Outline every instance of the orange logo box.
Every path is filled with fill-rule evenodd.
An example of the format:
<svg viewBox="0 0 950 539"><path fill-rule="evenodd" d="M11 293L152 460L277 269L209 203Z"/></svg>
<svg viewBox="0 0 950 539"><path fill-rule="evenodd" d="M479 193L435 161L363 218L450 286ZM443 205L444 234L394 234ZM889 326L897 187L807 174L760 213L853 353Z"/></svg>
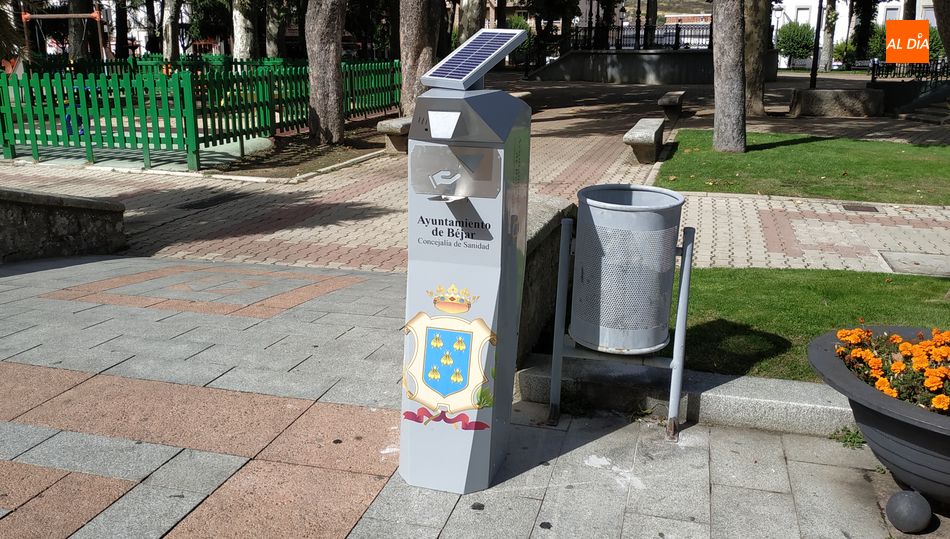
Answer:
<svg viewBox="0 0 950 539"><path fill-rule="evenodd" d="M886 25L886 63L929 63L929 22L925 20L887 20Z"/></svg>

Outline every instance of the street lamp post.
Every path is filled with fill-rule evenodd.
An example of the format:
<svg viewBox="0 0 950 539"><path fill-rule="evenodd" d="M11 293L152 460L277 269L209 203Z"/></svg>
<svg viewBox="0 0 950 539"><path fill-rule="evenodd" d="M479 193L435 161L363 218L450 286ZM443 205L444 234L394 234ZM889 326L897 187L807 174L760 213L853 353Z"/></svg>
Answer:
<svg viewBox="0 0 950 539"><path fill-rule="evenodd" d="M641 24L641 0L637 0L636 18L635 27L635 49L640 49Z"/></svg>
<svg viewBox="0 0 950 539"><path fill-rule="evenodd" d="M619 11L620 19L621 21L619 29L619 34L616 47L618 50L623 48L623 44L624 32L625 28L624 27L625 20L627 16L627 12L624 5L622 5Z"/></svg>
<svg viewBox="0 0 950 539"><path fill-rule="evenodd" d="M593 47L591 42L592 37L593 15L593 0L589 0L588 7L587 35L587 48L590 49Z"/></svg>

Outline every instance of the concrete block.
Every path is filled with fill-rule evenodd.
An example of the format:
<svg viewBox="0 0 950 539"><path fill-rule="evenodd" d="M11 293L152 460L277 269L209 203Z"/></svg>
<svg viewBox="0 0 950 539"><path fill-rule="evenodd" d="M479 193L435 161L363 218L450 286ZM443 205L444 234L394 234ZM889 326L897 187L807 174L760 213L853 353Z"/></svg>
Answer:
<svg viewBox="0 0 950 539"><path fill-rule="evenodd" d="M650 539L665 538L688 539L710 539L710 524L671 519L635 514L627 514L624 519L621 539Z"/></svg>
<svg viewBox="0 0 950 539"><path fill-rule="evenodd" d="M364 516L347 536L348 539L376 539L383 537L394 539L434 539L438 538L441 530L437 528L429 528L415 525L375 519Z"/></svg>
<svg viewBox="0 0 950 539"><path fill-rule="evenodd" d="M658 101L658 105L663 108L665 119L675 123L682 114L682 104L685 91L672 91L664 94Z"/></svg>
<svg viewBox="0 0 950 539"><path fill-rule="evenodd" d="M553 485L547 489L531 537L620 537L622 530L627 489L614 483L585 483L581 484ZM546 523L546 527L541 527L541 523Z"/></svg>
<svg viewBox="0 0 950 539"><path fill-rule="evenodd" d="M164 487L170 489L178 489L201 494L209 494L225 481L247 462L247 458L188 449L184 449L173 458L164 464L144 481L145 485L156 487Z"/></svg>
<svg viewBox="0 0 950 539"><path fill-rule="evenodd" d="M398 331L406 322L401 318L386 318L375 316L338 313L331 312L319 319L319 324L342 325L347 325L352 327L371 328L393 331Z"/></svg>
<svg viewBox="0 0 950 539"><path fill-rule="evenodd" d="M96 349L78 349L56 344L45 344L29 349L8 358L7 361L26 364L95 373L100 373L132 357L132 353L115 352Z"/></svg>
<svg viewBox="0 0 950 539"><path fill-rule="evenodd" d="M803 537L845 537L884 538L889 536L882 517L874 488L870 488L864 471L853 468L846 468L799 462L789 462L789 476L798 512L798 522Z"/></svg>
<svg viewBox="0 0 950 539"><path fill-rule="evenodd" d="M153 538L158 539L172 528L204 499L205 495L183 490L176 490L139 484L71 536L76 539L99 539L105 537Z"/></svg>
<svg viewBox="0 0 950 539"><path fill-rule="evenodd" d="M782 434L782 440L785 456L788 461L795 461L856 468L867 470L876 470L881 464L866 445L856 449L846 447L840 442L825 438L791 434Z"/></svg>
<svg viewBox="0 0 950 539"><path fill-rule="evenodd" d="M189 359L188 362L201 363L210 363L220 365L248 367L252 368L286 372L298 365L309 357L309 353L305 351L294 350L294 351L275 349L259 349L217 344L207 348Z"/></svg>
<svg viewBox="0 0 950 539"><path fill-rule="evenodd" d="M557 484L599 483L617 482L619 484L628 482L630 472L634 466L634 457L641 424L631 423L621 414L601 413L594 417L574 418L564 440L561 456L557 460L551 481Z"/></svg>
<svg viewBox="0 0 950 539"><path fill-rule="evenodd" d="M74 432L62 431L14 459L20 462L134 481L142 480L178 452L178 448L162 445Z"/></svg>
<svg viewBox="0 0 950 539"><path fill-rule="evenodd" d="M369 518L393 523L420 526L440 530L444 526L456 505L460 495L451 493L436 491L408 485L399 474L395 473L364 514L364 518Z"/></svg>
<svg viewBox="0 0 950 539"><path fill-rule="evenodd" d="M241 367L236 367L210 383L209 387L286 397L316 400L322 396L339 380L339 376L332 372L302 372L298 371L282 372Z"/></svg>
<svg viewBox="0 0 950 539"><path fill-rule="evenodd" d="M799 539L803 537L816 537L805 533L800 536L796 513L796 506L791 494L732 487L713 484L712 489L712 511L711 536L719 538L750 537L785 539ZM830 498L822 501L830 506L836 504ZM832 526L837 527L837 523L828 523ZM852 537L871 537L861 535Z"/></svg>
<svg viewBox="0 0 950 539"><path fill-rule="evenodd" d="M160 359L144 356L134 356L107 370L105 374L141 379L200 386L204 386L230 369L230 365L222 365L209 362L200 362Z"/></svg>
<svg viewBox="0 0 950 539"><path fill-rule="evenodd" d="M473 530L478 530L477 534L482 537L529 537L535 529L535 521L541 504L540 500L521 497L514 493L485 491L462 496L441 533L445 537L463 537L470 536Z"/></svg>
<svg viewBox="0 0 950 539"><path fill-rule="evenodd" d="M782 445L781 435L759 431L721 427L710 427L710 476L713 484L784 493L790 492L785 457Z"/></svg>
<svg viewBox="0 0 950 539"><path fill-rule="evenodd" d="M656 161L663 144L663 131L665 123L663 119L653 118L643 118L623 136L623 142L631 147L636 162L642 164L651 164Z"/></svg>
<svg viewBox="0 0 950 539"><path fill-rule="evenodd" d="M511 429L506 458L493 480L492 490L499 492L512 492L524 497L542 499L549 484L562 448L566 433L558 430L514 425Z"/></svg>
<svg viewBox="0 0 950 539"><path fill-rule="evenodd" d="M41 443L49 438L59 432L57 429L9 422L0 422L0 460L12 460L22 453Z"/></svg>
<svg viewBox="0 0 950 539"><path fill-rule="evenodd" d="M793 118L804 116L839 117L867 117L882 116L884 112L884 105L885 91L878 89L794 89L792 95L789 116Z"/></svg>
<svg viewBox="0 0 950 539"><path fill-rule="evenodd" d="M143 338L127 335L106 342L97 348L106 351L114 351L149 357L157 359L174 360L184 360L196 355L210 347L208 343L200 343L190 342L178 339L155 339Z"/></svg>
<svg viewBox="0 0 950 539"><path fill-rule="evenodd" d="M320 402L325 402L390 409L400 409L401 405L402 387L398 380L383 381L373 380L362 380L351 378L342 378L320 398Z"/></svg>

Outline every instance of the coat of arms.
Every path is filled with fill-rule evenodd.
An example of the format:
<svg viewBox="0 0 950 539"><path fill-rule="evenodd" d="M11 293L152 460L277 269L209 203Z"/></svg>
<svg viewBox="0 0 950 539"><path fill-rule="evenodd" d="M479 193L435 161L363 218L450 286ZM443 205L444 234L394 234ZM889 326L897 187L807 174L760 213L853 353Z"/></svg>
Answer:
<svg viewBox="0 0 950 539"><path fill-rule="evenodd" d="M469 422L467 415L460 412L492 406L493 402L488 379L480 361L488 344L495 344L495 335L481 318L470 321L454 316L430 317L426 312L419 312L403 327L407 334L411 333L414 341L413 355L405 367L403 382L408 398L424 406L416 412L404 412L405 419L418 422L443 421L450 423L461 423L463 429L472 430L488 428L487 424L480 422ZM467 312L478 297L470 294L467 289L459 290L453 285L446 289L440 286L431 295L436 308L444 312L455 314ZM448 414L460 414L453 417Z"/></svg>

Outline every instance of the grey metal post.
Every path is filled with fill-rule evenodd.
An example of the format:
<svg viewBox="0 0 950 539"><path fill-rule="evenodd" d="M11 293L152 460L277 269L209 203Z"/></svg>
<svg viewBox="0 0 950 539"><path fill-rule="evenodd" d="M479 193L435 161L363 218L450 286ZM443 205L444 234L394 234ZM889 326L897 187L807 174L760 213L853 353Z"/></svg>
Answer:
<svg viewBox="0 0 950 539"><path fill-rule="evenodd" d="M679 409L685 360L685 340L690 282L695 229L691 227L683 227L683 244L680 249L681 257L681 267L673 351L673 359L671 365L671 381L667 430L668 439L675 440L677 436Z"/></svg>
<svg viewBox="0 0 950 539"><path fill-rule="evenodd" d="M556 302L550 383L549 415L547 421L548 425L557 425L559 421L563 350L567 299L571 243L573 227L573 219L565 218L561 220L561 227Z"/></svg>

